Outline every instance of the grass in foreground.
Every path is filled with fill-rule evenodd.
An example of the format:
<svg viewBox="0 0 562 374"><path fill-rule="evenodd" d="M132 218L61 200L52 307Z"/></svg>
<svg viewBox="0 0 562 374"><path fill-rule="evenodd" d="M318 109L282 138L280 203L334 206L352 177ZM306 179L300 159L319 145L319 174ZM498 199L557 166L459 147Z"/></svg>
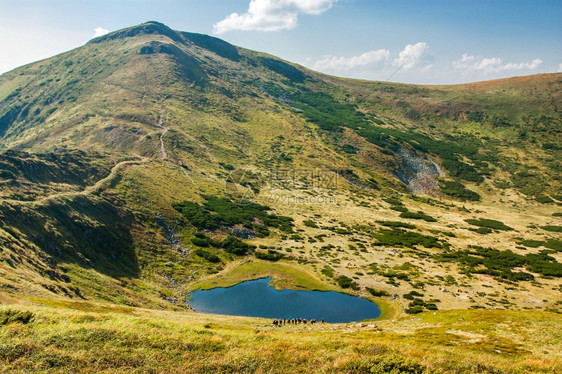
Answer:
<svg viewBox="0 0 562 374"><path fill-rule="evenodd" d="M85 311L81 301L75 310L72 301L58 308L42 306L36 298L33 304L25 301L0 307L0 316L10 316L0 328L0 365L3 371L16 372L169 372L193 372L198 373L239 372L400 373L493 373L555 372L560 370L561 337L555 334L560 328L562 316L547 312L484 311L480 310L427 313L398 320L359 324L337 324L289 326L274 328L269 320L178 312L168 312L140 309L114 309L106 306L92 307Z"/></svg>

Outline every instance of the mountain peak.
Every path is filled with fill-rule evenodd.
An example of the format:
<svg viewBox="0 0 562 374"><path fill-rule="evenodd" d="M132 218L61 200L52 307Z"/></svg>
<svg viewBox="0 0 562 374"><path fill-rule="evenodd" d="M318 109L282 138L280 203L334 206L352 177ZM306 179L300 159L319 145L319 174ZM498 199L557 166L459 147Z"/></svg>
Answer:
<svg viewBox="0 0 562 374"><path fill-rule="evenodd" d="M91 43L99 43L110 40L132 37L142 34L151 34L164 35L177 42L184 42L179 34L164 24L156 21L149 21L138 25L115 31L100 37L92 39Z"/></svg>
<svg viewBox="0 0 562 374"><path fill-rule="evenodd" d="M134 26L112 32L100 37L91 40L90 43L100 43L111 40L133 37L140 35L161 35L166 36L175 42L182 44L193 44L205 49L212 51L220 56L234 61L238 61L240 57L237 48L224 40L204 34L176 31L162 23L155 21L147 21L147 22Z"/></svg>

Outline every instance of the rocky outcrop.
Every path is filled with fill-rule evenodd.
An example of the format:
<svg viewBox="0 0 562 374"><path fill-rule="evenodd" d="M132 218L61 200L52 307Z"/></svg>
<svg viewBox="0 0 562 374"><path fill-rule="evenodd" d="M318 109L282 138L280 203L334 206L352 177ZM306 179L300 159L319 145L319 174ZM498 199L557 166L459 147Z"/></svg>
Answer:
<svg viewBox="0 0 562 374"><path fill-rule="evenodd" d="M438 178L444 176L444 173L438 165L432 160L424 156L420 156L412 150L400 147L396 153L398 168L394 173L397 178L405 184L412 193L417 194L434 194L438 187Z"/></svg>

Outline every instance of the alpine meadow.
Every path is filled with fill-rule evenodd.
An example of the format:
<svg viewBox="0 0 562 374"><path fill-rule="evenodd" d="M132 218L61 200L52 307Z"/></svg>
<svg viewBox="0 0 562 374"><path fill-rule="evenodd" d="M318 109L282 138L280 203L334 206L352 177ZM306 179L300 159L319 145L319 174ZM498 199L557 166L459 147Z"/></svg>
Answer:
<svg viewBox="0 0 562 374"><path fill-rule="evenodd" d="M239 47L212 36L174 30L161 23L152 21L96 37L81 47L0 75L0 366L3 372L127 373L131 372L242 373L549 373L562 372L562 73L539 74L456 85L418 85L342 78L326 75L267 54ZM271 286L283 291L333 291L373 301L381 311L378 318L342 323L314 322L306 315L279 316L207 314L191 307L192 292L225 288L261 278L271 278Z"/></svg>

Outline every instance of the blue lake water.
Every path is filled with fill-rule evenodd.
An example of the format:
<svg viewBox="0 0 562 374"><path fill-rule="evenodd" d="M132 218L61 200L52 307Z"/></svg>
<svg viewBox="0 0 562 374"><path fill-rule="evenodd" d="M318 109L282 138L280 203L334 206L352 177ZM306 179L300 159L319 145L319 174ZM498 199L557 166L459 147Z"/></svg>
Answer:
<svg viewBox="0 0 562 374"><path fill-rule="evenodd" d="M323 318L326 322L341 323L377 318L381 313L379 307L369 300L336 292L284 290L277 290L269 285L271 277L244 282L228 288L216 288L208 290L198 290L191 293L192 300L189 304L196 312L230 315L272 318L301 318L321 320Z"/></svg>

